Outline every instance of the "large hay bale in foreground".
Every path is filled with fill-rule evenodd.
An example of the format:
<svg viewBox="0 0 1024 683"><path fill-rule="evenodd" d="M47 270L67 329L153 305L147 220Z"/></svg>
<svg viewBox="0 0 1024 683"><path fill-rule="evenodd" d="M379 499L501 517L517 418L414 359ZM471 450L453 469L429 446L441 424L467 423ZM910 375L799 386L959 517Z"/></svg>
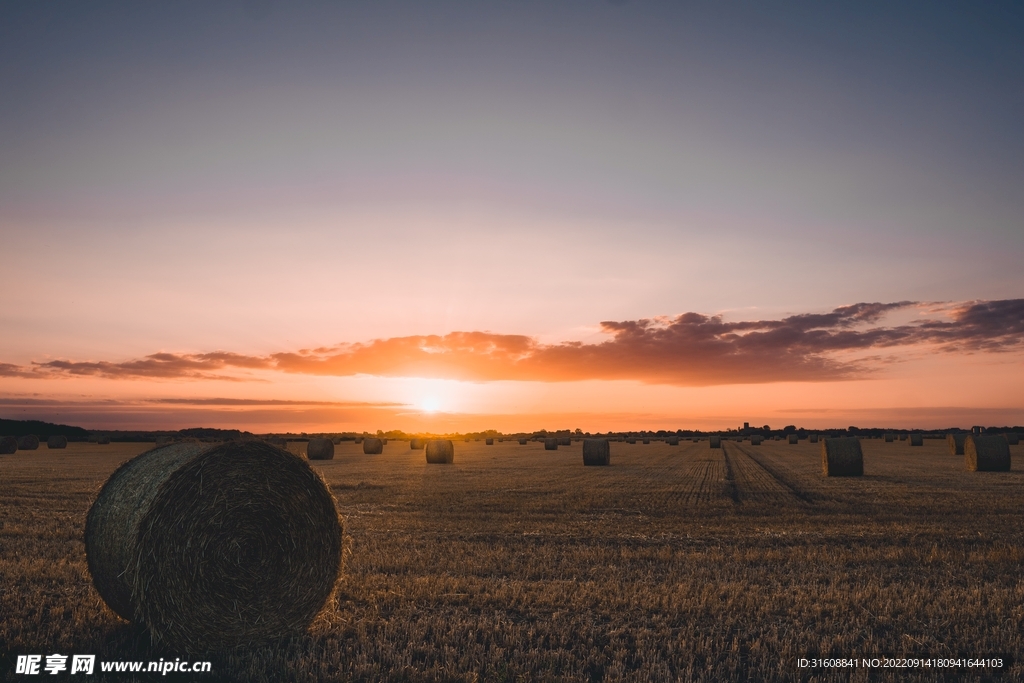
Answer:
<svg viewBox="0 0 1024 683"><path fill-rule="evenodd" d="M863 476L863 455L859 438L826 438L821 441L822 463L823 475L828 477Z"/></svg>
<svg viewBox="0 0 1024 683"><path fill-rule="evenodd" d="M949 433L947 436L947 443L951 454L956 455L965 455L965 444L968 434L966 433Z"/></svg>
<svg viewBox="0 0 1024 683"><path fill-rule="evenodd" d="M1007 433L1004 435L1009 445L1019 445L1019 435L1016 433Z"/></svg>
<svg viewBox="0 0 1024 683"><path fill-rule="evenodd" d="M789 434L788 437L788 443L792 445L798 444L798 435L796 434Z"/></svg>
<svg viewBox="0 0 1024 683"><path fill-rule="evenodd" d="M494 445L494 439L492 438L486 438L485 441L485 445Z"/></svg>
<svg viewBox="0 0 1024 683"><path fill-rule="evenodd" d="M381 454L384 446L382 439L366 437L363 441L363 454Z"/></svg>
<svg viewBox="0 0 1024 683"><path fill-rule="evenodd" d="M1011 467L1011 459L1009 445L1006 439L999 435L967 435L964 447L965 464L968 471L1009 471Z"/></svg>
<svg viewBox="0 0 1024 683"><path fill-rule="evenodd" d="M0 439L0 454L14 454L18 449L18 439L12 436L5 436Z"/></svg>
<svg viewBox="0 0 1024 683"><path fill-rule="evenodd" d="M410 449L417 450L425 448L426 441L424 439L414 438L410 440Z"/></svg>
<svg viewBox="0 0 1024 683"><path fill-rule="evenodd" d="M88 513L85 531L86 556L95 587L111 609L125 619L148 627L154 640L188 653L253 645L301 633L327 602L342 566L342 526L329 487L303 459L257 440L216 444L184 442L152 449L119 467L108 479Z"/></svg>
<svg viewBox="0 0 1024 683"><path fill-rule="evenodd" d="M559 440L556 438L546 438L544 441L544 446L545 450L557 450L559 445Z"/></svg>
<svg viewBox="0 0 1024 683"><path fill-rule="evenodd" d="M454 447L452 441L448 440L430 440L425 443L426 460L428 464L448 464L453 463L454 455Z"/></svg>
<svg viewBox="0 0 1024 683"><path fill-rule="evenodd" d="M712 435L709 440L710 444L710 448L714 449L721 448L721 437L716 435Z"/></svg>
<svg viewBox="0 0 1024 683"><path fill-rule="evenodd" d="M606 466L610 464L610 443L605 439L583 439L583 464L586 466Z"/></svg>
<svg viewBox="0 0 1024 683"><path fill-rule="evenodd" d="M526 445L528 442L529 441L525 438L519 438L518 441L519 445Z"/></svg>
<svg viewBox="0 0 1024 683"><path fill-rule="evenodd" d="M18 450L34 450L38 449L40 441L36 435L26 435L18 438L17 442Z"/></svg>
<svg viewBox="0 0 1024 683"><path fill-rule="evenodd" d="M47 438L47 445L48 449L66 449L68 442L66 436L54 435Z"/></svg>
<svg viewBox="0 0 1024 683"><path fill-rule="evenodd" d="M334 456L334 444L331 439L323 438L314 438L309 440L307 447L307 458L310 460L331 460Z"/></svg>
<svg viewBox="0 0 1024 683"><path fill-rule="evenodd" d="M919 433L915 434L910 434L908 442L910 446L923 446L923 435Z"/></svg>
<svg viewBox="0 0 1024 683"><path fill-rule="evenodd" d="M572 446L572 441L570 437L558 437L558 446Z"/></svg>
<svg viewBox="0 0 1024 683"><path fill-rule="evenodd" d="M759 435L752 435L750 438L750 443L755 446L760 445L763 440L763 436Z"/></svg>

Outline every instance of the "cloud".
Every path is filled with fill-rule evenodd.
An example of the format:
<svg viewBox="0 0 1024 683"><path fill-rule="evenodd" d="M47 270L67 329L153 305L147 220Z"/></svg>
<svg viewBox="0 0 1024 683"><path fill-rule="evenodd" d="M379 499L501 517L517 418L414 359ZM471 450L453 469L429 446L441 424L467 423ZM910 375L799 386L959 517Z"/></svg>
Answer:
<svg viewBox="0 0 1024 683"><path fill-rule="evenodd" d="M820 314L801 314L774 320L726 322L721 316L690 312L667 318L601 322L600 329L609 338L599 343L566 342L545 345L528 336L475 331L401 337L257 356L222 351L194 354L159 353L120 363L59 360L33 364L31 369L8 364L0 365L0 372L8 376L61 377L89 375L110 378L252 379L252 370L331 376L368 375L456 379L474 381L519 380L531 381L624 380L692 386L793 381L831 381L866 377L894 361L879 351L923 347L946 353L992 353L1021 349L1024 344L1024 299L935 305L907 301L892 303L857 303ZM924 310L930 317L894 326L882 325L886 316L911 309Z"/></svg>

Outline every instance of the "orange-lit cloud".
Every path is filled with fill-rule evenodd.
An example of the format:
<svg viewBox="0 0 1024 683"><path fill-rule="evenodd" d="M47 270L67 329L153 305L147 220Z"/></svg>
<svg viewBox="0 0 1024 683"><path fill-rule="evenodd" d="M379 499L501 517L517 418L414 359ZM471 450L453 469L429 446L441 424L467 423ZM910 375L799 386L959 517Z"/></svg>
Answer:
<svg viewBox="0 0 1024 683"><path fill-rule="evenodd" d="M998 352L1024 348L1024 299L927 306L932 317L892 326L879 324L886 315L923 305L915 302L861 303L837 308L826 314L800 314L776 320L725 322L722 317L688 312L669 319L601 322L601 330L611 338L599 343L566 342L546 345L528 336L482 332L454 332L444 335L419 335L256 356L221 351L195 354L159 353L123 362L55 360L24 366L0 364L0 375L42 377L93 376L111 378L253 379L252 370L327 376L375 375L379 376L439 378L475 381L518 380L532 381L631 380L652 384L695 386L859 379L874 373L891 359L877 355L883 351L927 346L942 352Z"/></svg>

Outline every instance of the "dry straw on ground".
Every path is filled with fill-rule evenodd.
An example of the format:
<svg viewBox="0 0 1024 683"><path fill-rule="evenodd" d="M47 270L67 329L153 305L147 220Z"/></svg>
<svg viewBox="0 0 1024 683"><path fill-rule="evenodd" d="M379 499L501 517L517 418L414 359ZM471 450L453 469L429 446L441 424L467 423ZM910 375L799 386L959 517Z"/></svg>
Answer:
<svg viewBox="0 0 1024 683"><path fill-rule="evenodd" d="M6 436L1 438L0 439L0 454L14 454L18 449L18 440L12 436Z"/></svg>
<svg viewBox="0 0 1024 683"><path fill-rule="evenodd" d="M967 435L964 447L965 464L968 471L1009 471L1011 466L1011 457L1008 441L1001 435Z"/></svg>
<svg viewBox="0 0 1024 683"><path fill-rule="evenodd" d="M68 441L65 436L56 435L48 437L47 442L48 449L66 449Z"/></svg>
<svg viewBox="0 0 1024 683"><path fill-rule="evenodd" d="M381 454L384 446L382 439L372 438L367 437L363 442L363 454Z"/></svg>
<svg viewBox="0 0 1024 683"><path fill-rule="evenodd" d="M416 450L423 449L426 443L424 439L414 438L410 440L410 449Z"/></svg>
<svg viewBox="0 0 1024 683"><path fill-rule="evenodd" d="M827 438L822 440L821 452L822 456L822 469L823 475L828 477L863 476L863 455L859 438Z"/></svg>
<svg viewBox="0 0 1024 683"><path fill-rule="evenodd" d="M331 439L323 438L314 438L309 440L307 447L307 457L311 460L331 460L334 456L334 445Z"/></svg>
<svg viewBox="0 0 1024 683"><path fill-rule="evenodd" d="M789 434L788 437L788 443L791 444L798 444L798 435L796 434Z"/></svg>
<svg viewBox="0 0 1024 683"><path fill-rule="evenodd" d="M544 441L545 450L557 450L559 445L559 440L556 438L546 438Z"/></svg>
<svg viewBox="0 0 1024 683"><path fill-rule="evenodd" d="M341 570L342 528L333 496L321 477L299 456L256 440L209 445L190 441L152 449L124 464L109 477L89 511L85 531L86 556L95 587L111 609L124 618L147 627L155 640L179 649L182 654L251 645L303 632L325 603Z"/></svg>
<svg viewBox="0 0 1024 683"><path fill-rule="evenodd" d="M583 444L583 462L585 466L606 466L610 464L610 445L608 441L604 439L584 439Z"/></svg>
<svg viewBox="0 0 1024 683"><path fill-rule="evenodd" d="M454 455L454 449L453 442L449 440L428 440L425 445L426 462L430 464L446 464L453 463Z"/></svg>
<svg viewBox="0 0 1024 683"><path fill-rule="evenodd" d="M721 448L721 437L716 435L712 435L709 440L709 444L711 449Z"/></svg>
<svg viewBox="0 0 1024 683"><path fill-rule="evenodd" d="M918 433L914 434L911 434L909 438L909 446L923 446L923 435Z"/></svg>
<svg viewBox="0 0 1024 683"><path fill-rule="evenodd" d="M38 437L34 435L26 435L18 438L17 442L18 450L34 450L38 449L40 443Z"/></svg>
<svg viewBox="0 0 1024 683"><path fill-rule="evenodd" d="M947 436L947 442L951 454L956 455L965 455L965 444L968 433L949 433Z"/></svg>

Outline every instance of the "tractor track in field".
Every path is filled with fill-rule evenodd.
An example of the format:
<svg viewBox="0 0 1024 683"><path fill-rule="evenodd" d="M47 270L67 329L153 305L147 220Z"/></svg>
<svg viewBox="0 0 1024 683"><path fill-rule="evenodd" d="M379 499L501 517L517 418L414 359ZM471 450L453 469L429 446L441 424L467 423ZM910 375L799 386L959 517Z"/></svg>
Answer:
<svg viewBox="0 0 1024 683"><path fill-rule="evenodd" d="M721 449L724 458L725 468L725 486L724 493L731 498L732 502L737 505L742 504L738 488L736 482L736 473L734 469L732 460L729 454L729 450L723 441Z"/></svg>
<svg viewBox="0 0 1024 683"><path fill-rule="evenodd" d="M787 474L782 472L775 466L765 461L761 455L756 455L751 448L736 443L737 450L747 457L750 461L754 463L776 483L794 497L806 504L813 506L816 502L816 497L812 494L801 489L797 483Z"/></svg>

